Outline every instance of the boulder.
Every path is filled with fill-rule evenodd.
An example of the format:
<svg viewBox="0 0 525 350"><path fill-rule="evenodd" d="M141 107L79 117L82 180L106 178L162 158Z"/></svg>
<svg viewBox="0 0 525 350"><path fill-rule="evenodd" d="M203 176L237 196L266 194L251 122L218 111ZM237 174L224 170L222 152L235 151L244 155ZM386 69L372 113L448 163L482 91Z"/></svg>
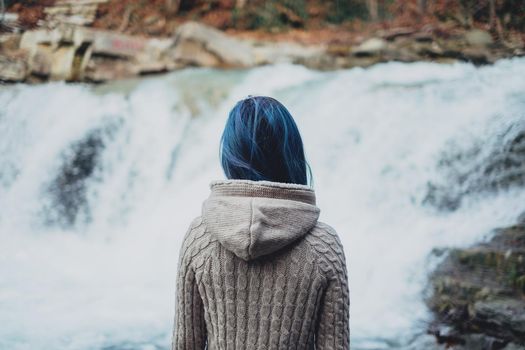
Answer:
<svg viewBox="0 0 525 350"><path fill-rule="evenodd" d="M16 58L11 58L0 54L0 81L22 81L26 78L28 70L27 64L24 59Z"/></svg>
<svg viewBox="0 0 525 350"><path fill-rule="evenodd" d="M525 300L521 300L507 297L494 299L475 302L472 312L475 316L475 320L478 326L490 329L491 335L501 338L516 339L525 340Z"/></svg>
<svg viewBox="0 0 525 350"><path fill-rule="evenodd" d="M8 33L10 34L0 34L0 52L9 51L13 51L18 50L20 45L21 36L22 35L13 33Z"/></svg>
<svg viewBox="0 0 525 350"><path fill-rule="evenodd" d="M221 65L221 59L212 52L205 49L201 43L195 41L187 40L179 41L176 47L171 56L174 61L182 64L191 66L212 67L217 67Z"/></svg>
<svg viewBox="0 0 525 350"><path fill-rule="evenodd" d="M394 28L386 30L381 30L377 32L377 35L386 40L391 41L401 37L407 37L413 35L416 31L415 29L407 27L402 27L398 28Z"/></svg>
<svg viewBox="0 0 525 350"><path fill-rule="evenodd" d="M470 48L465 48L463 51L463 57L465 61L471 62L476 65L482 65L491 63L490 51L485 48L481 47L468 47Z"/></svg>
<svg viewBox="0 0 525 350"><path fill-rule="evenodd" d="M53 59L52 50L50 46L41 45L39 49L35 52L30 61L30 69L31 73L40 77L48 79L50 76L53 63Z"/></svg>
<svg viewBox="0 0 525 350"><path fill-rule="evenodd" d="M71 45L64 45L54 48L49 45L44 45L42 44L37 46L37 49L28 61L30 73L50 80L72 80L74 76L74 65L76 48Z"/></svg>
<svg viewBox="0 0 525 350"><path fill-rule="evenodd" d="M71 80L73 77L73 64L75 57L76 47L69 45L67 46L62 46L60 47L52 53L50 78L53 80Z"/></svg>
<svg viewBox="0 0 525 350"><path fill-rule="evenodd" d="M18 23L19 19L19 14L17 13L4 12L2 15L2 25L9 26L15 25Z"/></svg>
<svg viewBox="0 0 525 350"><path fill-rule="evenodd" d="M170 56L176 61L187 65L233 67L250 67L254 65L255 61L254 54L251 45L244 41L231 37L216 29L197 22L187 22L177 28L174 37L174 44Z"/></svg>
<svg viewBox="0 0 525 350"><path fill-rule="evenodd" d="M20 42L20 48L26 50L32 56L37 50L39 44L44 44L56 47L61 40L63 36L63 32L58 28L51 30L46 29L32 30L26 31L22 36Z"/></svg>
<svg viewBox="0 0 525 350"><path fill-rule="evenodd" d="M354 56L372 56L379 55L387 49L387 42L380 38L371 38L358 45L353 51Z"/></svg>
<svg viewBox="0 0 525 350"><path fill-rule="evenodd" d="M465 39L468 44L472 46L480 47L484 47L489 46L494 43L494 41L490 33L486 31L477 29L473 29L465 33Z"/></svg>
<svg viewBox="0 0 525 350"><path fill-rule="evenodd" d="M452 250L431 276L431 295L426 301L436 318L428 330L441 342L452 344L463 344L468 349L500 349L510 344L521 345L521 349L525 349L525 225L521 223L511 227L495 231L491 240L469 248Z"/></svg>
<svg viewBox="0 0 525 350"><path fill-rule="evenodd" d="M56 0L52 6L48 6L44 8L44 13L46 14L45 25L48 27L54 27L63 24L69 24L83 26L92 24L96 17L97 10L99 4L108 2L108 0Z"/></svg>
<svg viewBox="0 0 525 350"><path fill-rule="evenodd" d="M278 43L262 43L254 46L253 48L255 64L259 65L285 62L298 63L303 63L308 65L307 62L311 62L319 60L321 57L326 55L326 52L324 48L320 46L306 46L294 43L282 42Z"/></svg>
<svg viewBox="0 0 525 350"><path fill-rule="evenodd" d="M148 43L148 38L126 35L108 31L94 30L87 31L87 35L92 43L93 54L96 54L124 58L132 58L143 53Z"/></svg>
<svg viewBox="0 0 525 350"><path fill-rule="evenodd" d="M91 51L91 39L89 33L83 29L73 26L63 25L51 30L47 29L43 29L28 31L24 33L20 41L20 48L24 50L28 53L28 59L29 71L33 74L47 79L56 80L71 80L78 79L82 74L78 71L84 68L90 57Z"/></svg>
<svg viewBox="0 0 525 350"><path fill-rule="evenodd" d="M85 70L83 78L88 81L95 82L102 82L136 77L140 73L138 65L126 60L109 60L99 57L93 57L89 62Z"/></svg>
<svg viewBox="0 0 525 350"><path fill-rule="evenodd" d="M414 33L413 37L415 41L424 43L428 43L433 42L434 38L432 34L433 33L423 32L419 32L415 34Z"/></svg>

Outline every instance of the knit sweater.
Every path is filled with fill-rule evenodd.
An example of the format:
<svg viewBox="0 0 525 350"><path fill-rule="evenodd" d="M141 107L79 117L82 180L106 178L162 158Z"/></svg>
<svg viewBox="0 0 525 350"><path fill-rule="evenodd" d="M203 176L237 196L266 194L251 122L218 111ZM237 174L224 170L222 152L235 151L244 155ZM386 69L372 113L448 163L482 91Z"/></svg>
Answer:
<svg viewBox="0 0 525 350"><path fill-rule="evenodd" d="M318 221L319 210L315 203L315 193L307 186L264 181L226 180L211 182L211 194L202 207L202 214L192 222L183 240L178 267L176 314L172 346L173 350L207 349L212 350L241 349L319 349L349 350L349 294L344 251L337 234L332 227Z"/></svg>

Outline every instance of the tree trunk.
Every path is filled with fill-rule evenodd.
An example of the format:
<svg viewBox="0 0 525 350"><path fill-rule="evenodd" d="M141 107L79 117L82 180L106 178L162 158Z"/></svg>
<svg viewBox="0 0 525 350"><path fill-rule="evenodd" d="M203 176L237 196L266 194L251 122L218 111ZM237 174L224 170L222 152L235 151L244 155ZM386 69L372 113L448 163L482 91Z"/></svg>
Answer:
<svg viewBox="0 0 525 350"><path fill-rule="evenodd" d="M367 0L367 6L369 13L370 19L373 21L377 21L379 18L379 14L378 1L376 0Z"/></svg>
<svg viewBox="0 0 525 350"><path fill-rule="evenodd" d="M237 9L243 9L245 7L247 0L236 0L235 7Z"/></svg>
<svg viewBox="0 0 525 350"><path fill-rule="evenodd" d="M419 11L421 14L425 14L427 10L427 0L418 0L418 7Z"/></svg>
<svg viewBox="0 0 525 350"><path fill-rule="evenodd" d="M496 9L495 0L489 0L489 20L490 30L495 30L496 24Z"/></svg>
<svg viewBox="0 0 525 350"><path fill-rule="evenodd" d="M166 0L166 6L167 14L170 15L174 15L178 12L180 4L180 0Z"/></svg>

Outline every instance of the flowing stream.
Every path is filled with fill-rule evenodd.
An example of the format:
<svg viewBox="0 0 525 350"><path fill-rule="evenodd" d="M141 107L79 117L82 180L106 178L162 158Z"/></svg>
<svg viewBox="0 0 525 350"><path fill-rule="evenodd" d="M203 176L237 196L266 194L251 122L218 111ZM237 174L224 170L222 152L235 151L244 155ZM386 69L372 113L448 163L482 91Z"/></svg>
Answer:
<svg viewBox="0 0 525 350"><path fill-rule="evenodd" d="M492 229L513 223L525 209L525 148L522 142L525 128L525 59L511 59L478 69L470 64L390 63L367 68L323 73L292 65L267 66L243 71L190 69L161 76L97 86L56 83L33 86L0 86L0 349L168 349L174 313L175 281L179 244L191 220L199 214L211 180L223 177L218 160L218 142L228 111L238 99L250 94L272 95L289 107L302 132L321 211L321 219L336 228L345 246L350 277L352 349L402 349L425 330L430 316L423 302L428 274L440 259L437 248L465 246L489 237Z"/></svg>

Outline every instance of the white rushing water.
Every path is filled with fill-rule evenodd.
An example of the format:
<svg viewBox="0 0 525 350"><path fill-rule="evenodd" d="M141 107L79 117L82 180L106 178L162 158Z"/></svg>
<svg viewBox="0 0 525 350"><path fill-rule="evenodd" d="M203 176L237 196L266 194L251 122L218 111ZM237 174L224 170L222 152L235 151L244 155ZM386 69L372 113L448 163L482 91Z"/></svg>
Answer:
<svg viewBox="0 0 525 350"><path fill-rule="evenodd" d="M174 308L175 281L179 244L192 218L198 215L211 180L223 177L218 160L218 142L228 112L237 100L249 94L272 95L288 106L301 129L312 170L322 219L336 228L346 248L351 292L351 328L353 349L403 348L415 335L423 333L429 317L422 298L427 276L438 259L430 254L433 248L469 245L485 237L496 227L512 224L525 209L525 190L518 186L491 186L484 178L506 173L505 167L483 176L483 165L523 127L525 116L525 59L514 59L479 69L467 64L442 65L425 63L408 64L390 63L372 67L324 73L289 65L271 66L242 71L188 70L153 78L98 87L57 83L34 86L21 85L0 87L0 349L164 349L169 346Z"/></svg>

